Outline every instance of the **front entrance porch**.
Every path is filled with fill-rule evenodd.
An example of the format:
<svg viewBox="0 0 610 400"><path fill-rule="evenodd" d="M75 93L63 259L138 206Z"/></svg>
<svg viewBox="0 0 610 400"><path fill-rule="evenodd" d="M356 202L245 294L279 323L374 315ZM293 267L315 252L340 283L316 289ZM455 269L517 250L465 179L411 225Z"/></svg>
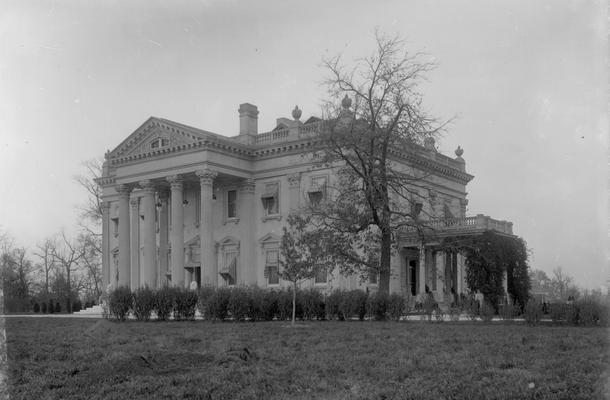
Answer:
<svg viewBox="0 0 610 400"><path fill-rule="evenodd" d="M465 279L465 260L463 255L457 252L440 250L432 246L405 246L399 251L400 263L399 279L400 283L400 292L413 298L415 302L421 302L425 294L431 293L440 307L447 308L453 303L457 302L461 293L467 294L468 290Z"/></svg>

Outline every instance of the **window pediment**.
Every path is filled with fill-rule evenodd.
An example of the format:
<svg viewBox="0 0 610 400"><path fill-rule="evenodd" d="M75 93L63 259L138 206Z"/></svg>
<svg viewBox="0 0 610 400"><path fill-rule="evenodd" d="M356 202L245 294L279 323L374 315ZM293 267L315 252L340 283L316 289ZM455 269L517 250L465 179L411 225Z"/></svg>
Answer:
<svg viewBox="0 0 610 400"><path fill-rule="evenodd" d="M259 242L263 248L268 247L279 247L281 241L281 237L273 233L268 233L261 238L260 237Z"/></svg>

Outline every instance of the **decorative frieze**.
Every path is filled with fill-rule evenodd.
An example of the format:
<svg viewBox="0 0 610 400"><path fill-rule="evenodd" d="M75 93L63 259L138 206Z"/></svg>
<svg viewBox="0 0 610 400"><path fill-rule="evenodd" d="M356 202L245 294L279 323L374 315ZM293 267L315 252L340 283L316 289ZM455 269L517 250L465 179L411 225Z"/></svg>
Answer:
<svg viewBox="0 0 610 400"><path fill-rule="evenodd" d="M301 174L299 173L295 173L287 175L287 177L290 189L291 188L297 188L300 186L301 178Z"/></svg>

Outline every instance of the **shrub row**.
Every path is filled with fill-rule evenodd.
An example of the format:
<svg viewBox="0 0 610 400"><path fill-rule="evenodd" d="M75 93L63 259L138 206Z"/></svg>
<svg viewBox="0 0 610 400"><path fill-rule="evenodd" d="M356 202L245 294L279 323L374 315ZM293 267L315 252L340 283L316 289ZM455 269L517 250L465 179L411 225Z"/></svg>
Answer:
<svg viewBox="0 0 610 400"><path fill-rule="evenodd" d="M47 313L60 313L62 310L60 303L52 300L49 300L49 302L41 302L40 304L37 302L33 304L32 309L34 313L42 313L46 314Z"/></svg>
<svg viewBox="0 0 610 400"><path fill-rule="evenodd" d="M587 298L585 298L572 303L551 303L548 307L549 315L552 321L558 323L565 323L573 325L592 326L600 325L601 326L610 326L610 305L601 301ZM535 324L541 320L543 313L543 304L537 301L529 301L524 310L524 318L529 323Z"/></svg>
<svg viewBox="0 0 610 400"><path fill-rule="evenodd" d="M157 320L193 320L197 309L204 320L222 321L227 320L242 321L287 320L292 317L292 303L293 295L291 289L267 290L252 286L227 288L203 287L196 291L171 287L166 287L156 290L146 287L132 291L127 287L119 287L112 291L107 298L106 313L109 318L123 321L131 315L137 320L148 321L155 315ZM397 321L407 311L407 303L402 295L394 294L390 295L378 293L369 294L361 290L335 290L326 296L314 288L297 290L295 315L298 320L321 320L325 319L344 320L357 319L362 320L367 317L377 320L391 319Z"/></svg>
<svg viewBox="0 0 610 400"><path fill-rule="evenodd" d="M131 314L138 320L143 321L149 321L154 312L157 320L168 320L171 316L175 320L194 320L198 297L197 293L186 289L174 287L165 287L155 290L145 286L132 292L127 286L117 288L110 293L108 297L107 308L107 316L110 318L123 321Z"/></svg>
<svg viewBox="0 0 610 400"><path fill-rule="evenodd" d="M292 289L268 290L253 286L234 287L203 287L196 291L173 287L166 287L156 290L145 287L132 291L126 287L119 287L110 293L107 303L107 313L110 318L124 320L130 315L139 320L148 322L154 314L157 320L193 320L197 310L203 319L215 321L255 321L288 320L292 315ZM297 290L296 303L296 318L303 320L344 320L359 319L392 320L397 321L409 311L407 298L398 294L367 293L361 290L335 290L326 295L313 288ZM550 316L553 321L578 325L597 325L608 326L610 322L610 306L599 301L586 299L570 304L550 304ZM486 302L480 303L472 298L465 298L457 304L452 305L448 312L450 320L457 321L463 313L473 320L480 318L484 321L491 321L495 314L495 308ZM500 305L498 315L506 321L521 315L528 323L535 324L543 318L543 304L532 300L527 302L522 312L518 305ZM422 303L419 310L431 320L433 315L440 322L446 317L430 295Z"/></svg>

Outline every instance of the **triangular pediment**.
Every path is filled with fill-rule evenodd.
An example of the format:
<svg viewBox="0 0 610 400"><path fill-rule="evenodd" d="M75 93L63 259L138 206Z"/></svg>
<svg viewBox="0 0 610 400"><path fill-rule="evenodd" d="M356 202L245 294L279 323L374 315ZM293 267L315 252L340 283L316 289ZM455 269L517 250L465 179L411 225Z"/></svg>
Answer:
<svg viewBox="0 0 610 400"><path fill-rule="evenodd" d="M273 245L278 246L281 241L281 237L273 233L268 233L259 239L259 243L260 243L262 247Z"/></svg>
<svg viewBox="0 0 610 400"><path fill-rule="evenodd" d="M139 154L145 154L160 150L169 149L180 146L197 143L214 134L167 120L154 117L151 117L130 135L118 146L109 154L108 158L123 157L131 156Z"/></svg>

